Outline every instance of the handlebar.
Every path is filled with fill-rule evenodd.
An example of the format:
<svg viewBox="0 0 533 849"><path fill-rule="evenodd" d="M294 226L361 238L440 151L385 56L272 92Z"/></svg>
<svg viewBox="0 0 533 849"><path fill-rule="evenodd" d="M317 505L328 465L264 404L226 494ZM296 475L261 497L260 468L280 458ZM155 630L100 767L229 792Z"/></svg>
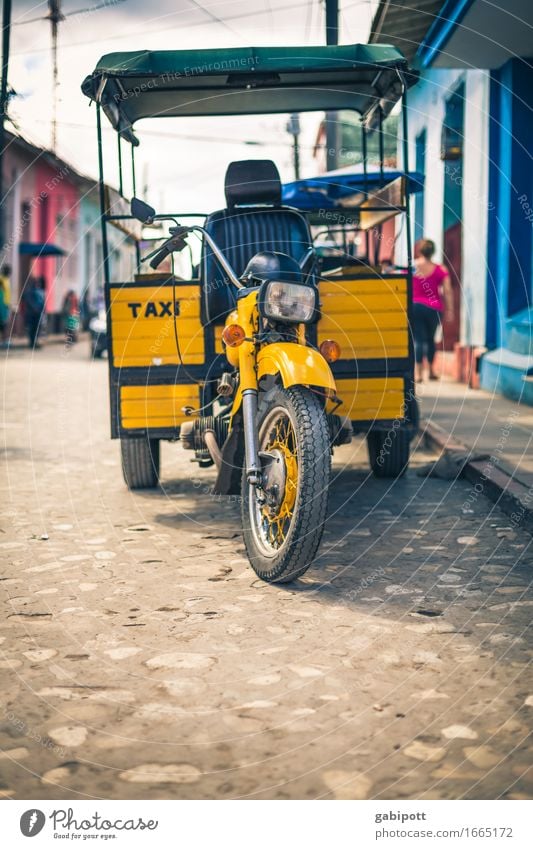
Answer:
<svg viewBox="0 0 533 849"><path fill-rule="evenodd" d="M244 288L244 286L214 240L204 228L198 225L190 225L188 226L178 226L170 230L171 236L161 247L144 257L143 261L151 259L150 265L154 270L158 267L166 256L174 251L178 252L186 248L185 236L192 232L200 233L211 249L223 270L234 286L238 289ZM312 268L312 260L314 256L314 249L310 247L300 261L300 268L309 278ZM306 266L310 267L306 272Z"/></svg>
<svg viewBox="0 0 533 849"><path fill-rule="evenodd" d="M175 228L171 228L171 236L162 246L143 258L143 262L151 258L150 266L154 269L158 267L165 257L171 252L183 250L186 246L185 236L190 233L194 232L201 233L215 255L223 270L234 286L239 289L244 287L232 268L218 247L213 239L204 228L198 225L192 225L188 226L179 226Z"/></svg>
<svg viewBox="0 0 533 849"><path fill-rule="evenodd" d="M150 265L152 269L157 269L163 260L170 252L167 246L168 245L164 245L155 255L151 261Z"/></svg>
<svg viewBox="0 0 533 849"><path fill-rule="evenodd" d="M156 269L167 255L174 251L178 252L184 249L187 245L185 237L189 231L187 227L178 226L170 229L171 236L165 242L161 247L156 249L143 258L143 262L151 258L150 267Z"/></svg>

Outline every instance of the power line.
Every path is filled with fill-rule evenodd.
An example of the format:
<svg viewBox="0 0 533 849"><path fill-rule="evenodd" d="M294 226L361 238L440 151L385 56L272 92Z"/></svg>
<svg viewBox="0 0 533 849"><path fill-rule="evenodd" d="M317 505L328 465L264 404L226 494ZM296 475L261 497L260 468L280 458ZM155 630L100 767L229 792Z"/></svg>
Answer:
<svg viewBox="0 0 533 849"><path fill-rule="evenodd" d="M113 7L119 3L126 2L126 0L103 0L105 1L95 6L85 8L71 11L63 14L63 18L65 18L81 14L90 13L105 8ZM26 20L17 21L13 22L12 26L20 26L50 19L50 15L46 15Z"/></svg>
<svg viewBox="0 0 533 849"><path fill-rule="evenodd" d="M194 141L218 144L222 143L227 144L242 144L250 146L274 146L286 148L291 147L290 142L286 141L244 139L216 136L208 136L189 134L184 134L179 132L171 133L163 131L151 130L141 130L141 136L151 136L179 140ZM59 121L57 125L86 131L94 129L92 125L87 125L73 122ZM104 124L102 129L106 131L115 133L114 128ZM314 150L314 145L299 145L302 149ZM48 123L43 120L37 119L33 119L37 123Z"/></svg>
<svg viewBox="0 0 533 849"><path fill-rule="evenodd" d="M225 20L220 18L213 13L207 8L195 0L189 0L190 3L198 9L205 13L213 22L221 24L225 28L233 35L239 35L227 24Z"/></svg>
<svg viewBox="0 0 533 849"><path fill-rule="evenodd" d="M103 44L107 42L131 37L137 35L146 35L164 33L170 32L177 29L189 29L208 25L209 21L198 21L183 25L183 22L174 26L168 26L162 29L143 30L136 30L103 38ZM272 13L305 8L307 5L307 2L298 2L284 5L273 8ZM252 17L257 17L259 13L256 11L245 12L226 17L224 22L244 19ZM46 52L48 48L44 47L12 53L12 56L17 56L30 55L41 52ZM94 42L94 39L62 44L62 49L66 49L90 44ZM182 18L184 13L179 13ZM353 5L360 5L356 3Z"/></svg>

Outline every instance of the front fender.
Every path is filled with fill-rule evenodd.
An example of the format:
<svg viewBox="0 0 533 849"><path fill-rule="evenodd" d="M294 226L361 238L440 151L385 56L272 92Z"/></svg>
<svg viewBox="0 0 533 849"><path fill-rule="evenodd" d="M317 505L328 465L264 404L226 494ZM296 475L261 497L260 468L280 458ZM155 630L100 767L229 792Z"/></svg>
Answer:
<svg viewBox="0 0 533 849"><path fill-rule="evenodd" d="M267 375L280 374L284 388L294 385L311 385L321 387L335 392L336 388L334 377L328 364L320 352L312 348L294 343L280 342L271 344L261 349L257 357L257 368L258 380Z"/></svg>
<svg viewBox="0 0 533 849"><path fill-rule="evenodd" d="M261 349L257 356L257 378L258 382L267 375L280 375L282 383L285 388L295 385L316 386L328 390L328 394L335 395L336 387L334 377L328 364L322 355L315 349L295 343L280 342L268 345ZM232 417L238 410L243 402L240 386L237 391L232 410Z"/></svg>

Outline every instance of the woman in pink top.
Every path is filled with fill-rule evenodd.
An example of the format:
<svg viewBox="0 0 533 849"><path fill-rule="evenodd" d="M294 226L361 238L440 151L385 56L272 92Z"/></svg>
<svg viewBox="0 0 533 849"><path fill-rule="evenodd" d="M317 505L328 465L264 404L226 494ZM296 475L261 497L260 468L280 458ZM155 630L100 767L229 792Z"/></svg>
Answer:
<svg viewBox="0 0 533 849"><path fill-rule="evenodd" d="M415 266L413 278L413 328L415 351L415 374L417 383L423 381L423 360L425 355L429 369L429 380L439 379L432 368L435 352L435 334L441 320L441 315L445 307L447 321L453 319L453 298L448 270L443 266L433 263L432 258L435 252L435 243L428 239L421 239L415 247Z"/></svg>

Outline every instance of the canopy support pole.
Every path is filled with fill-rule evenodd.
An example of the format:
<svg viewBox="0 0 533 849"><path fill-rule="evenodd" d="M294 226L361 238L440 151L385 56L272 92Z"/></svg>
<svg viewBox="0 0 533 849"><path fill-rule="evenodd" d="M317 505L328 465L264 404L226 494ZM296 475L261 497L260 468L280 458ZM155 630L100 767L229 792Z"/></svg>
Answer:
<svg viewBox="0 0 533 849"><path fill-rule="evenodd" d="M365 201L368 201L368 156L367 133L366 126L362 122L361 127L362 157L363 169L363 192ZM370 234L367 229L365 232L365 252L368 262L370 259Z"/></svg>
<svg viewBox="0 0 533 849"><path fill-rule="evenodd" d="M407 255L407 306L408 324L411 329L413 325L412 302L412 280L413 276L412 257L412 245L410 201L409 150L408 127L407 94L407 85L403 74L399 70L398 74L402 85L401 107L402 119L402 148L404 179L406 239ZM411 365L411 376L414 362L414 347L413 334L409 331L409 357ZM411 385L406 388L409 395L414 396L414 384L411 377Z"/></svg>
<svg viewBox="0 0 533 849"><path fill-rule="evenodd" d="M405 207L407 238L407 258L409 269L409 274L411 273L412 255L412 241L411 226L410 203L409 154L408 125L407 100L407 87L403 75L399 74L402 84L401 113L402 111L402 144L403 166L405 185L404 191L405 197Z"/></svg>
<svg viewBox="0 0 533 849"><path fill-rule="evenodd" d="M380 107L379 112L379 154L380 180L383 185L384 179L384 144L383 121L383 111Z"/></svg>
<svg viewBox="0 0 533 849"><path fill-rule="evenodd" d="M326 112L326 165L328 171L336 169L338 165L338 145L340 133L340 128L338 124L338 112ZM338 0L326 0L326 45L338 45L339 29Z"/></svg>
<svg viewBox="0 0 533 849"><path fill-rule="evenodd" d="M133 196L136 196L136 181L135 158L135 148L133 144L131 144L131 156L132 178L132 188Z"/></svg>
<svg viewBox="0 0 533 849"><path fill-rule="evenodd" d="M101 219L102 244L104 276L106 295L106 303L107 301L107 293L110 281L109 272L109 258L107 236L107 224L106 220L107 214L105 199L105 189L103 163L103 149L101 119L101 108L99 103L96 104L97 122L97 136L98 152L100 209Z"/></svg>
<svg viewBox="0 0 533 849"><path fill-rule="evenodd" d="M118 133L117 136L118 163L119 171L119 193L123 198L123 181L122 162L121 139L120 133Z"/></svg>

